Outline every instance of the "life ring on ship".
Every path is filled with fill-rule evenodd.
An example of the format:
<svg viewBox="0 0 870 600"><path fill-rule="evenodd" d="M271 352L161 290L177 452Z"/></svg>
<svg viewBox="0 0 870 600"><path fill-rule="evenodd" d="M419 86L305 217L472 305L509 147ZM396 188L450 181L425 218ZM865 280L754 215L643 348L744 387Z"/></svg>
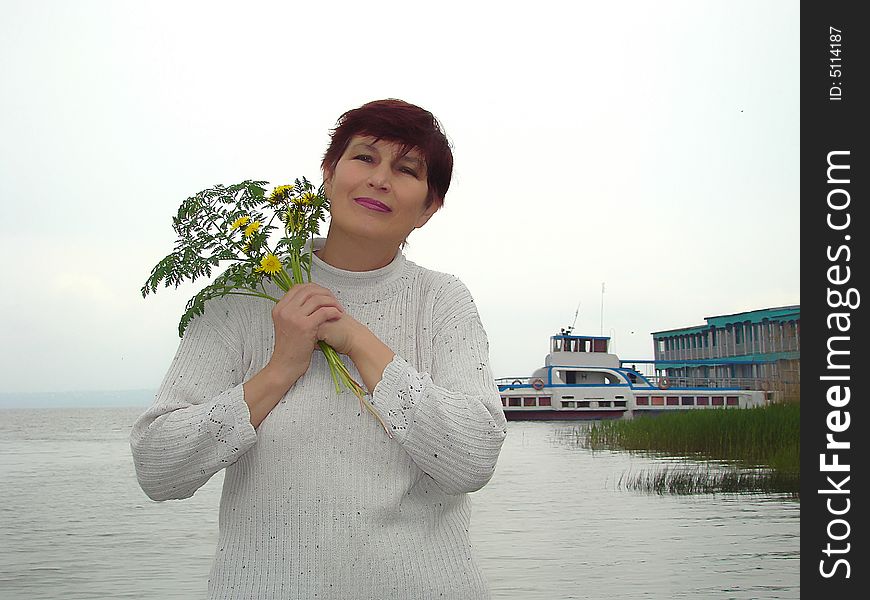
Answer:
<svg viewBox="0 0 870 600"><path fill-rule="evenodd" d="M522 385L522 381L518 379L516 379L511 382L511 386L513 386Z"/></svg>
<svg viewBox="0 0 870 600"><path fill-rule="evenodd" d="M671 384L670 380L667 376L663 376L659 378L658 387L661 389L666 389L670 388Z"/></svg>
<svg viewBox="0 0 870 600"><path fill-rule="evenodd" d="M532 380L531 384L533 388L534 389L539 391L544 388L544 383L542 379L538 378Z"/></svg>

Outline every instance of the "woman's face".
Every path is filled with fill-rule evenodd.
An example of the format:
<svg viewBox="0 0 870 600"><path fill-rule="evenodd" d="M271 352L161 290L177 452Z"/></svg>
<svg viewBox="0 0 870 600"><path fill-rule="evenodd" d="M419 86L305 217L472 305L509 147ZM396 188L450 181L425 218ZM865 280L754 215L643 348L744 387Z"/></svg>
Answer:
<svg viewBox="0 0 870 600"><path fill-rule="evenodd" d="M370 239L375 242L394 244L398 247L414 229L423 226L439 207L437 201L426 207L428 188L426 166L421 154L415 148L403 156L398 155L401 145L365 136L353 136L331 175L326 173L325 190L330 202L331 221L330 232L335 228L346 234Z"/></svg>

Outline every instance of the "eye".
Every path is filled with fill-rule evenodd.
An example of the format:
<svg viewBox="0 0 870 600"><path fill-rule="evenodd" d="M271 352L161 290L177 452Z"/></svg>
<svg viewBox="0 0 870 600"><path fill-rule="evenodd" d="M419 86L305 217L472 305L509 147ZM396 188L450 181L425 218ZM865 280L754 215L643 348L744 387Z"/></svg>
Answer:
<svg viewBox="0 0 870 600"><path fill-rule="evenodd" d="M400 170L401 172L412 176L416 178L418 177L418 175L416 171L410 167L402 167Z"/></svg>
<svg viewBox="0 0 870 600"><path fill-rule="evenodd" d="M353 157L354 160L360 160L364 162L372 162L373 160L372 156L368 154L360 154Z"/></svg>

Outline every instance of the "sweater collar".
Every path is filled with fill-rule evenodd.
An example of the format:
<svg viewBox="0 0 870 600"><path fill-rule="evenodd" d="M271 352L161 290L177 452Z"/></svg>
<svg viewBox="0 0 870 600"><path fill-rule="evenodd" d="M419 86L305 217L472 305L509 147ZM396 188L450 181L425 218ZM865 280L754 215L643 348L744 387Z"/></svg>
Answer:
<svg viewBox="0 0 870 600"><path fill-rule="evenodd" d="M393 260L383 267L374 270L357 272L340 269L325 262L316 255L312 253L312 281L324 286L336 293L345 293L353 297L360 295L368 296L373 292L383 293L400 279L404 273L406 260L400 249ZM314 238L313 247L315 251L324 247L325 238ZM310 241L306 246L306 252L310 246Z"/></svg>

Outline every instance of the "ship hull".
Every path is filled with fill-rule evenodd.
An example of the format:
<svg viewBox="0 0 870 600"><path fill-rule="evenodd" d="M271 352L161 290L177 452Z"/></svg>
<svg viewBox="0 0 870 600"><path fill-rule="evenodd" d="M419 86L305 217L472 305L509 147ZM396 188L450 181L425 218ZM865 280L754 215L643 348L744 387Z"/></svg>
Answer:
<svg viewBox="0 0 870 600"><path fill-rule="evenodd" d="M625 410L606 410L586 411L564 410L523 410L517 411L505 410L505 416L508 421L540 421L563 420L597 420L620 419L624 417Z"/></svg>

